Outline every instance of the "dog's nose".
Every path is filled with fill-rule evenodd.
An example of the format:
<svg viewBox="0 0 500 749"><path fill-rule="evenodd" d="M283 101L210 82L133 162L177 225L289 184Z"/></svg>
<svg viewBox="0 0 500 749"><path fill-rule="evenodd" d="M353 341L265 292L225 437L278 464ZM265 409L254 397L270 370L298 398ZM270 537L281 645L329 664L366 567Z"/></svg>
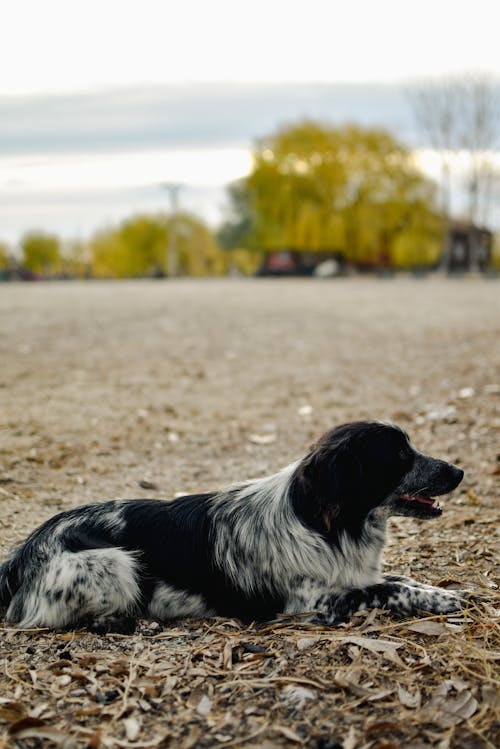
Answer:
<svg viewBox="0 0 500 749"><path fill-rule="evenodd" d="M455 488L459 485L462 480L464 476L464 471L456 466L452 465L454 466L451 466L453 473L454 484L454 488Z"/></svg>

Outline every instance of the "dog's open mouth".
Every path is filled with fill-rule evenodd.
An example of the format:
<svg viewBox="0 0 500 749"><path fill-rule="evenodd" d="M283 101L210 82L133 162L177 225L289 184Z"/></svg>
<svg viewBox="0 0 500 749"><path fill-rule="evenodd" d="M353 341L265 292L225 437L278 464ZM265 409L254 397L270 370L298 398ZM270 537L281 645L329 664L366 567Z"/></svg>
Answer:
<svg viewBox="0 0 500 749"><path fill-rule="evenodd" d="M404 514L427 518L436 517L442 514L442 510L438 500L432 497L418 494L400 494L397 500L398 507Z"/></svg>

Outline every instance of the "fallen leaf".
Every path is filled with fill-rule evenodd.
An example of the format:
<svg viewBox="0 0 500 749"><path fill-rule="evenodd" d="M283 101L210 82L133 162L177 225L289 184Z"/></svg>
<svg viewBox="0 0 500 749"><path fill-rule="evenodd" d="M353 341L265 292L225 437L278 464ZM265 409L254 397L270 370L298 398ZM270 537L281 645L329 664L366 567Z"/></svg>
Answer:
<svg viewBox="0 0 500 749"><path fill-rule="evenodd" d="M182 745L182 749L191 749L197 745L201 736L202 731L200 726L194 725L189 728L189 733L184 739Z"/></svg>
<svg viewBox="0 0 500 749"><path fill-rule="evenodd" d="M444 727L451 727L471 717L476 711L478 707L478 703L469 689L464 689L455 696L449 696L450 689L454 689L452 680L447 680L438 686L431 701L426 706L426 710L433 718L436 723Z"/></svg>
<svg viewBox="0 0 500 749"><path fill-rule="evenodd" d="M445 624L432 620L422 620L407 625L406 629L422 634L425 634L431 636L438 636L444 634L450 634L450 631Z"/></svg>
<svg viewBox="0 0 500 749"><path fill-rule="evenodd" d="M344 642L353 644L377 654L380 654L389 660L401 664L402 662L396 650L404 643L382 639L378 639L361 636L347 636L338 639Z"/></svg>
<svg viewBox="0 0 500 749"><path fill-rule="evenodd" d="M478 706L477 701L469 690L464 690L457 695L456 697L445 700L442 705L442 709L457 719L457 722L470 718L476 711Z"/></svg>
<svg viewBox="0 0 500 749"><path fill-rule="evenodd" d="M318 642L319 638L304 637L297 639L297 648L300 652L308 649L314 646Z"/></svg>
<svg viewBox="0 0 500 749"><path fill-rule="evenodd" d="M349 642L358 646L372 651L377 653L380 652L384 653L388 652L392 652L396 650L404 644L403 642L392 641L390 640L372 638L360 636L345 636L347 637L338 638L345 642Z"/></svg>
<svg viewBox="0 0 500 749"><path fill-rule="evenodd" d="M11 725L8 730L9 735L18 737L21 733L25 736L30 736L41 735L39 731L46 730L56 730L46 724L47 723L43 719L26 716Z"/></svg>
<svg viewBox="0 0 500 749"><path fill-rule="evenodd" d="M420 707L422 702L420 690L417 689L413 694L401 686L398 686L398 696L400 701L402 705L411 709L416 709Z"/></svg>
<svg viewBox="0 0 500 749"><path fill-rule="evenodd" d="M196 710L200 715L205 716L211 712L213 703L211 699L208 696L204 695L199 702L196 708Z"/></svg>
<svg viewBox="0 0 500 749"><path fill-rule="evenodd" d="M97 729L94 733L93 732L87 741L87 746L91 749L97 749L101 746L101 742L103 734L103 729Z"/></svg>
<svg viewBox="0 0 500 749"><path fill-rule="evenodd" d="M229 734L215 733L214 738L218 741L222 743L228 742L233 740L234 738L233 736Z"/></svg>
<svg viewBox="0 0 500 749"><path fill-rule="evenodd" d="M493 686L489 684L483 684L481 687L481 694L482 702L488 705L492 708L496 709L500 709L500 692Z"/></svg>
<svg viewBox="0 0 500 749"><path fill-rule="evenodd" d="M276 441L277 436L274 432L269 434L253 434L248 437L249 441L254 444L261 445L267 445L272 443Z"/></svg>
<svg viewBox="0 0 500 749"><path fill-rule="evenodd" d="M158 488L157 484L153 482L146 479L143 479L139 481L139 486L144 489L149 490L157 490Z"/></svg>
<svg viewBox="0 0 500 749"><path fill-rule="evenodd" d="M350 726L349 732L343 741L343 749L355 749L358 744L355 731L354 726Z"/></svg>
<svg viewBox="0 0 500 749"><path fill-rule="evenodd" d="M368 733L378 733L382 732L387 733L392 731L396 732L399 731L400 727L398 724L391 721L385 720L377 720L367 726L366 731Z"/></svg>
<svg viewBox="0 0 500 749"><path fill-rule="evenodd" d="M307 688L295 685L287 685L282 689L281 696L285 702L297 709L301 709L307 701L315 698L316 696L315 692Z"/></svg>
<svg viewBox="0 0 500 749"><path fill-rule="evenodd" d="M139 734L140 730L140 725L136 718L130 717L123 720L126 736L129 741L134 741Z"/></svg>
<svg viewBox="0 0 500 749"><path fill-rule="evenodd" d="M471 489L469 489L466 496L471 503L476 506L481 504L481 498Z"/></svg>
<svg viewBox="0 0 500 749"><path fill-rule="evenodd" d="M231 640L227 640L224 646L223 651L222 658L223 664L223 668L227 670L232 670L233 644Z"/></svg>
<svg viewBox="0 0 500 749"><path fill-rule="evenodd" d="M27 712L25 708L21 703L7 700L0 702L0 718L9 723L16 723L27 716Z"/></svg>
<svg viewBox="0 0 500 749"><path fill-rule="evenodd" d="M303 744L304 740L295 732L287 727L285 726L277 725L272 727L272 730L282 735L290 741L297 743Z"/></svg>

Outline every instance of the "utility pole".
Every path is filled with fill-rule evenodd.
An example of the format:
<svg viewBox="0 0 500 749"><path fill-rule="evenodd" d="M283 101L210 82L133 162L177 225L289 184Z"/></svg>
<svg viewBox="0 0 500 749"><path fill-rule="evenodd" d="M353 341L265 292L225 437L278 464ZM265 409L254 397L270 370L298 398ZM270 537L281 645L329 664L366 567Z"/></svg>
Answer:
<svg viewBox="0 0 500 749"><path fill-rule="evenodd" d="M178 200L179 193L182 185L174 183L166 183L162 186L168 191L170 199L170 212L171 216L168 239L167 256L167 276L174 277L178 275L178 258L177 235L177 226Z"/></svg>

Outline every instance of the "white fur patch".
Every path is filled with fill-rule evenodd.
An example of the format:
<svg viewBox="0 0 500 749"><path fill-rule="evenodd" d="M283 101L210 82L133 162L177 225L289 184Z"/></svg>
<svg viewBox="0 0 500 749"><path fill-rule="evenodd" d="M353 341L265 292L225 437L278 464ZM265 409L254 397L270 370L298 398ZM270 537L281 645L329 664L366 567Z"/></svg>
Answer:
<svg viewBox="0 0 500 749"><path fill-rule="evenodd" d="M213 616L215 612L208 608L202 596L177 589L172 586L162 583L158 583L154 592L148 608L148 614L151 618L163 621L170 619L189 616L196 617Z"/></svg>
<svg viewBox="0 0 500 749"><path fill-rule="evenodd" d="M85 550L73 553L65 551L54 554L33 581L26 580L14 597L7 612L6 621L15 621L19 627L61 627L78 619L91 615L105 615L117 612L125 614L133 611L140 594L137 578L137 563L133 553L114 548ZM22 616L18 619L17 612L21 606Z"/></svg>

